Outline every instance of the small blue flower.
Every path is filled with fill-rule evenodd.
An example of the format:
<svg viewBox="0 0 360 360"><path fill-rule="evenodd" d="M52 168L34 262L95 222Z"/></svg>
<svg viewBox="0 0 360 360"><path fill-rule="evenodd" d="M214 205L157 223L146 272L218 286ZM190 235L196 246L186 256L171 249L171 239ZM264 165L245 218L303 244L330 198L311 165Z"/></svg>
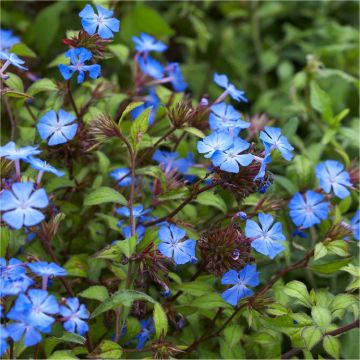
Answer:
<svg viewBox="0 0 360 360"><path fill-rule="evenodd" d="M7 340L10 334L8 332L5 327L1 324L0 325L0 356L4 356L2 355L7 351L8 347L8 345Z"/></svg>
<svg viewBox="0 0 360 360"><path fill-rule="evenodd" d="M278 241L285 241L286 239L282 232L282 224L279 222L277 222L273 225L274 220L272 216L268 214L260 213L258 215L260 226L253 220L247 220L245 230L245 236L252 239L251 246L253 248L258 252L271 258L271 259L275 258L275 257L286 248Z"/></svg>
<svg viewBox="0 0 360 360"><path fill-rule="evenodd" d="M75 116L61 109L57 113L53 110L49 111L42 116L37 126L40 136L42 140L48 140L48 145L53 146L65 143L70 140L74 138L78 127L77 123L74 123L75 119Z"/></svg>
<svg viewBox="0 0 360 360"><path fill-rule="evenodd" d="M248 217L246 213L241 211L236 214L239 218L243 220L247 220Z"/></svg>
<svg viewBox="0 0 360 360"><path fill-rule="evenodd" d="M21 261L15 258L10 259L7 264L5 259L4 258L0 258L0 272L1 280L3 281L9 279L13 279L20 276L24 275L26 273L25 264Z"/></svg>
<svg viewBox="0 0 360 360"><path fill-rule="evenodd" d="M25 61L19 58L16 54L12 53L4 52L5 51L0 51L0 60L5 60L5 63L1 69L2 74L10 64L22 70L29 70L25 67L21 65L25 63ZM7 66L6 64L7 62Z"/></svg>
<svg viewBox="0 0 360 360"><path fill-rule="evenodd" d="M354 216L351 221L351 226L353 233L354 238L358 241L360 241L360 210L357 210Z"/></svg>
<svg viewBox="0 0 360 360"><path fill-rule="evenodd" d="M120 21L113 17L113 11L104 8L97 4L96 7L98 14L96 14L92 6L87 4L84 8L78 15L82 18L81 22L84 29L89 35L93 35L97 32L100 37L104 39L108 39L114 36L113 32L118 32L120 29Z"/></svg>
<svg viewBox="0 0 360 360"><path fill-rule="evenodd" d="M251 123L244 122L246 121L241 120L241 115L235 109L232 105L228 105L223 102L218 104L211 106L211 112L209 118L209 125L212 130L244 129L249 127Z"/></svg>
<svg viewBox="0 0 360 360"><path fill-rule="evenodd" d="M65 57L70 58L71 65L62 64L58 65L61 74L65 80L69 80L75 72L79 73L77 77L77 83L79 84L83 82L85 78L85 72L88 72L90 79L96 79L100 76L101 68L99 64L86 65L85 62L92 59L92 53L88 50L84 48L72 48L65 53Z"/></svg>
<svg viewBox="0 0 360 360"><path fill-rule="evenodd" d="M157 61L150 56L149 55L145 57L147 58L141 57L138 58L138 63L143 73L155 79L161 79L164 75L164 69L162 65Z"/></svg>
<svg viewBox="0 0 360 360"><path fill-rule="evenodd" d="M42 151L38 150L38 146L26 146L21 148L17 148L15 143L12 141L5 145L0 147L0 157L4 157L8 159L9 160L26 160L31 156L39 154Z"/></svg>
<svg viewBox="0 0 360 360"><path fill-rule="evenodd" d="M308 190L304 195L304 196L299 193L295 194L289 203L290 216L294 224L299 227L304 228L308 228L314 225L319 223L324 220L328 217L329 205L327 202L323 202L324 196L314 191Z"/></svg>
<svg viewBox="0 0 360 360"><path fill-rule="evenodd" d="M256 287L259 283L259 272L256 272L256 265L247 265L239 272L234 270L230 270L226 272L223 276L221 280L221 284L226 285L235 285L222 293L222 298L228 303L234 306L238 305L237 304L242 298L250 296L254 293L252 290L247 287L249 286Z"/></svg>
<svg viewBox="0 0 360 360"><path fill-rule="evenodd" d="M347 187L351 187L350 177L348 172L344 170L344 165L337 161L332 160L328 160L320 163L316 166L315 172L316 176L320 181L320 185L323 190L327 193L333 191L336 196L342 199L350 195L350 193Z"/></svg>
<svg viewBox="0 0 360 360"><path fill-rule="evenodd" d="M27 265L33 273L34 273L39 276L45 277L56 276L66 276L67 274L66 270L54 263L40 262L33 262L35 263L30 263Z"/></svg>
<svg viewBox="0 0 360 360"><path fill-rule="evenodd" d="M197 143L197 149L199 153L205 153L204 158L211 158L216 150L224 151L228 149L232 146L233 142L233 138L226 132L222 131L223 132L214 132Z"/></svg>
<svg viewBox="0 0 360 360"><path fill-rule="evenodd" d="M8 50L14 45L20 43L20 39L18 36L14 36L12 30L10 30L0 29L0 49L3 50Z"/></svg>
<svg viewBox="0 0 360 360"><path fill-rule="evenodd" d="M266 154L264 158L261 161L261 165L258 174L255 176L254 181L258 180L262 180L264 179L266 170L267 164L271 163L272 159L271 160L270 154ZM257 160L256 158L255 160Z"/></svg>
<svg viewBox="0 0 360 360"><path fill-rule="evenodd" d="M172 62L174 63L169 63L167 67L166 66L166 71L175 92L181 92L185 91L188 85L185 81L181 71L180 66L178 63Z"/></svg>
<svg viewBox="0 0 360 360"><path fill-rule="evenodd" d="M136 349L143 349L146 342L147 341L151 338L151 334L155 333L154 332L154 327L153 318L148 318L150 319L140 320L141 331L135 336L138 341L137 346L136 344Z"/></svg>
<svg viewBox="0 0 360 360"><path fill-rule="evenodd" d="M153 153L152 159L159 163L159 164L163 169L166 173L172 170L175 170L183 174L187 172L188 168L194 164L194 159L192 153L188 153L187 158L178 158L179 156L178 152L170 152L158 149Z"/></svg>
<svg viewBox="0 0 360 360"><path fill-rule="evenodd" d="M139 243L142 239L145 233L145 227L142 225L140 225L136 227L136 233L138 237L138 241ZM126 239L131 237L131 227L129 226L125 226L121 228L121 231L124 236L125 240Z"/></svg>
<svg viewBox="0 0 360 360"><path fill-rule="evenodd" d="M283 158L289 161L294 155L290 152L295 149L290 145L286 137L281 134L281 129L272 127L265 127L264 131L261 131L259 138L263 141L266 153L271 153L271 151L275 149L279 150Z"/></svg>
<svg viewBox="0 0 360 360"><path fill-rule="evenodd" d="M167 49L167 45L160 41L157 41L154 37L150 35L145 33L141 33L139 37L132 37L132 39L135 44L135 48L138 52L142 52L142 53L154 51L158 52L162 52L166 50Z"/></svg>
<svg viewBox="0 0 360 360"><path fill-rule="evenodd" d="M248 101L245 95L244 91L236 89L236 88L233 84L229 82L228 77L225 75L220 75L215 73L214 76L214 82L221 87L224 88L227 93L235 100L239 102L241 101L246 102Z"/></svg>
<svg viewBox="0 0 360 360"><path fill-rule="evenodd" d="M159 251L165 256L174 259L175 264L184 264L188 262L192 262L195 258L195 248L196 244L195 240L191 239L181 241L186 235L186 231L172 224L161 226L158 234L160 241L158 247Z"/></svg>
<svg viewBox="0 0 360 360"><path fill-rule="evenodd" d="M110 176L119 182L118 183L119 186L123 186L123 187L132 185L131 184L131 176L129 175L124 178L123 177L130 172L128 168L117 168L110 173ZM121 179L123 180L119 181L117 180Z"/></svg>
<svg viewBox="0 0 360 360"><path fill-rule="evenodd" d="M30 164L31 167L39 171L40 172L49 172L59 177L63 176L64 174L64 172L58 170L54 167L47 163L47 162L37 158L33 157L29 157L26 161Z"/></svg>
<svg viewBox="0 0 360 360"><path fill-rule="evenodd" d="M248 153L249 154L243 154L241 153L249 148L250 144L244 140L240 138L235 138L233 145L229 149L222 151L216 150L211 158L211 159L214 166L218 166L222 170L227 172L236 173L240 172L240 166L248 166L253 160L253 155Z"/></svg>
<svg viewBox="0 0 360 360"><path fill-rule="evenodd" d="M133 214L134 218L139 218L140 221L146 221L146 217L145 215L149 213L153 209L147 209L145 210L143 205L139 204L141 205L135 205L133 208ZM115 210L118 214L124 217L130 218L130 208L128 207L122 207Z"/></svg>
<svg viewBox="0 0 360 360"><path fill-rule="evenodd" d="M154 123L156 116L157 110L159 106L160 102L160 100L156 93L155 89L153 87L149 87L151 88L148 88L148 93L144 98L143 96L144 103L131 111L131 116L135 119L146 109L151 106L153 108L152 109L149 116L148 123L150 126Z"/></svg>
<svg viewBox="0 0 360 360"><path fill-rule="evenodd" d="M49 295L47 291L39 289L30 289L27 294L20 294L17 299L14 306L7 316L8 318L13 320L17 320L16 315L17 314L21 313L26 316L26 320L28 324L36 327L40 329L46 329L50 327L55 321L54 317L49 315L56 315L59 311L59 306L56 299L53 295Z"/></svg>
<svg viewBox="0 0 360 360"><path fill-rule="evenodd" d="M60 314L64 319L64 323L63 325L65 330L70 332L80 334L78 335L83 335L88 332L89 327L86 321L83 320L89 320L89 314L84 304L80 304L78 298L67 298L66 303L67 306L60 306Z"/></svg>
<svg viewBox="0 0 360 360"><path fill-rule="evenodd" d="M24 226L32 226L37 224L44 220L45 216L37 209L47 207L49 202L47 195L44 189L39 189L34 191L34 184L30 182L25 182L21 183L14 183L12 186L12 191L8 190L4 190L0 195L0 211L5 212L2 216L3 220L9 225L15 229L19 229Z"/></svg>

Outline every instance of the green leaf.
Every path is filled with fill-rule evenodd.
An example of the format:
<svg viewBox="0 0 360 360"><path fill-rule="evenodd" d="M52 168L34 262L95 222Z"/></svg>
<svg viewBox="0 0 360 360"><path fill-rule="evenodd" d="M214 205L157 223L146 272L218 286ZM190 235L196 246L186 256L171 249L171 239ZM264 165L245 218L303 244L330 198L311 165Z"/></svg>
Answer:
<svg viewBox="0 0 360 360"><path fill-rule="evenodd" d="M347 265L340 269L343 271L347 272L353 276L358 277L360 277L360 267L352 264L347 264Z"/></svg>
<svg viewBox="0 0 360 360"><path fill-rule="evenodd" d="M57 56L49 63L47 67L49 68L56 67L60 64L69 64L70 61L69 58L65 57L65 53L63 53Z"/></svg>
<svg viewBox="0 0 360 360"><path fill-rule="evenodd" d="M71 352L73 351L67 350L60 350L55 352L48 357L48 359L57 359L62 360L67 359L79 359Z"/></svg>
<svg viewBox="0 0 360 360"><path fill-rule="evenodd" d="M30 49L26 44L22 43L18 43L18 44L13 45L10 50L11 53L14 53L19 56L30 57L36 57L36 55L33 50Z"/></svg>
<svg viewBox="0 0 360 360"><path fill-rule="evenodd" d="M148 128L148 125L150 113L152 111L152 107L148 107L143 111L141 113L134 121L130 129L130 138L133 149L137 149L139 146L141 142L143 136L146 132Z"/></svg>
<svg viewBox="0 0 360 360"><path fill-rule="evenodd" d="M200 194L199 194L195 200L198 203L202 205L211 206L215 207L221 211L225 214L227 213L227 206L225 202L220 196L221 195L217 195L213 192L208 191Z"/></svg>
<svg viewBox="0 0 360 360"><path fill-rule="evenodd" d="M162 336L166 336L168 329L168 320L165 312L162 307L160 303L155 303L154 308L154 312L153 317L154 321L155 333L157 339L158 339Z"/></svg>
<svg viewBox="0 0 360 360"><path fill-rule="evenodd" d="M126 200L123 195L122 195L117 191L109 187L101 187L97 189L96 189L86 196L84 202L84 206L90 206L97 205L105 203L117 203L123 205L128 205L127 201Z"/></svg>
<svg viewBox="0 0 360 360"><path fill-rule="evenodd" d="M327 246L328 251L339 256L344 257L349 256L349 247L347 242L343 240L337 240L330 242Z"/></svg>
<svg viewBox="0 0 360 360"><path fill-rule="evenodd" d="M48 91L57 91L58 89L57 85L50 79L44 78L35 82L28 88L28 92L30 95L34 95L41 92Z"/></svg>
<svg viewBox="0 0 360 360"><path fill-rule="evenodd" d="M333 116L332 108L331 103L331 99L327 93L319 87L319 85L314 81L312 81L310 85L310 99L312 107L321 114L323 119L330 124L332 120Z"/></svg>
<svg viewBox="0 0 360 360"><path fill-rule="evenodd" d="M143 104L143 102L132 102L134 103L130 103L125 109L121 115L121 116L118 122L118 125L120 125L124 118L133 110L139 106Z"/></svg>
<svg viewBox="0 0 360 360"><path fill-rule="evenodd" d="M28 94L12 90L6 90L2 93L5 95L9 97L17 98L30 99L33 97Z"/></svg>
<svg viewBox="0 0 360 360"><path fill-rule="evenodd" d="M19 93L24 93L24 87L23 82L21 78L15 74L8 72L5 74L9 77L4 81L7 86L12 90Z"/></svg>
<svg viewBox="0 0 360 360"><path fill-rule="evenodd" d="M103 301L109 298L109 296L107 288L104 286L90 286L90 287L78 294L81 296L81 297L89 299L94 299L102 302Z"/></svg>
<svg viewBox="0 0 360 360"><path fill-rule="evenodd" d="M309 327L304 327L301 331L300 335L304 342L307 349L310 350L319 342L320 342L322 337L322 333L320 329L316 326L307 326Z"/></svg>
<svg viewBox="0 0 360 360"><path fill-rule="evenodd" d="M87 255L74 255L65 263L64 268L68 273L69 276L82 277L88 278L88 273L89 267L87 261Z"/></svg>
<svg viewBox="0 0 360 360"><path fill-rule="evenodd" d="M332 336L328 335L326 335L323 340L323 346L325 351L331 356L335 359L339 359L340 351L340 344L339 340Z"/></svg>
<svg viewBox="0 0 360 360"><path fill-rule="evenodd" d="M200 130L196 128L192 127L185 127L183 130L187 132L200 138L204 138L205 136L205 134Z"/></svg>
<svg viewBox="0 0 360 360"><path fill-rule="evenodd" d="M309 308L311 308L312 304L311 303L310 296L306 287L302 282L296 280L289 282L284 288L284 290L285 294L293 298L297 299L297 302Z"/></svg>
<svg viewBox="0 0 360 360"><path fill-rule="evenodd" d="M111 52L118 58L121 64L125 64L129 54L129 48L126 46L122 44L116 44L112 45L109 45L107 46L110 51Z"/></svg>
<svg viewBox="0 0 360 360"><path fill-rule="evenodd" d="M318 243L317 245L316 243L314 254L314 260L317 260L327 255L328 251L326 247L323 243Z"/></svg>
<svg viewBox="0 0 360 360"><path fill-rule="evenodd" d="M335 273L351 261L351 257L347 259L335 261L331 261L331 263L322 264L316 265L312 265L311 268L314 271L323 274L331 274Z"/></svg>
<svg viewBox="0 0 360 360"><path fill-rule="evenodd" d="M4 258L6 254L7 248L9 241L11 238L11 233L8 227L8 226L5 225L0 227L0 257L3 258Z"/></svg>
<svg viewBox="0 0 360 360"><path fill-rule="evenodd" d="M311 313L313 319L316 324L320 327L324 328L330 325L331 323L331 314L329 310L327 308L320 306L317 305L312 308Z"/></svg>
<svg viewBox="0 0 360 360"><path fill-rule="evenodd" d="M112 341L108 340L103 340L101 344L100 343L99 355L98 353L96 357L98 357L102 359L120 359L122 355L122 349L120 345Z"/></svg>
<svg viewBox="0 0 360 360"><path fill-rule="evenodd" d="M290 194L295 194L297 191L298 193L298 187L292 181L287 178L283 176L277 175L274 179L275 183L277 183L286 190Z"/></svg>
<svg viewBox="0 0 360 360"><path fill-rule="evenodd" d="M135 251L136 246L137 242L137 235L133 236L124 240L120 240L116 242L115 246L121 250L121 251L126 257L130 257Z"/></svg>
<svg viewBox="0 0 360 360"><path fill-rule="evenodd" d="M93 312L89 318L93 318L105 312L110 310L115 309L123 305L128 307L131 306L134 301L138 300L142 300L147 301L154 304L157 302L148 295L144 293L137 291L133 290L121 289L116 292L108 299L102 302Z"/></svg>
<svg viewBox="0 0 360 360"><path fill-rule="evenodd" d="M82 345L85 344L86 340L86 338L82 336L75 333L65 332L64 332L62 336L57 338L60 342L64 342L62 341L73 343Z"/></svg>
<svg viewBox="0 0 360 360"><path fill-rule="evenodd" d="M99 162L99 164L100 172L105 175L106 174L107 174L109 170L110 162L109 158L102 152L98 151L96 151L96 154L98 158Z"/></svg>
<svg viewBox="0 0 360 360"><path fill-rule="evenodd" d="M230 308L230 305L224 301L220 295L215 293L210 293L205 295L204 295L197 298L192 301L188 304L189 306L201 309L216 309L220 307L223 308Z"/></svg>
<svg viewBox="0 0 360 360"><path fill-rule="evenodd" d="M338 310L351 308L350 307L354 304L358 302L357 301L356 296L348 294L339 294L335 296L330 304L329 308L332 313Z"/></svg>
<svg viewBox="0 0 360 360"><path fill-rule="evenodd" d="M197 281L186 283L180 284L182 285L177 286L177 289L194 296L199 296L211 293L212 289L211 285L205 282L198 280Z"/></svg>

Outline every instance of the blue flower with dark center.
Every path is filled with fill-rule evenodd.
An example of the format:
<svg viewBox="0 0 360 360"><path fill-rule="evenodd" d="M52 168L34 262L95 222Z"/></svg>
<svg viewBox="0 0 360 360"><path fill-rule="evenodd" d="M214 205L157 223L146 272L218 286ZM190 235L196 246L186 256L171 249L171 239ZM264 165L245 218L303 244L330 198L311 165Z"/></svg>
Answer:
<svg viewBox="0 0 360 360"><path fill-rule="evenodd" d="M10 335L6 329L1 323L0 326L0 356L4 356L2 355L7 351L8 347L8 345L7 340Z"/></svg>
<svg viewBox="0 0 360 360"><path fill-rule="evenodd" d="M246 237L252 239L251 246L253 248L258 252L271 258L271 259L275 258L275 257L286 248L278 241L285 241L286 239L282 232L282 225L279 221L273 224L274 220L272 216L268 214L260 213L259 212L258 217L260 224L259 226L255 221L251 220L247 220L245 229L245 233Z"/></svg>
<svg viewBox="0 0 360 360"><path fill-rule="evenodd" d="M28 160L29 157L41 153L41 152L42 151L38 150L38 146L27 146L19 148L17 148L15 142L11 141L5 145L0 147L0 157L4 157L9 160Z"/></svg>
<svg viewBox="0 0 360 360"><path fill-rule="evenodd" d="M245 95L244 91L236 89L236 88L233 84L229 82L228 77L225 75L220 75L215 73L214 76L214 82L221 87L225 89L226 93L230 95L233 99L239 102L241 101L246 102L248 101Z"/></svg>
<svg viewBox="0 0 360 360"><path fill-rule="evenodd" d="M143 96L144 103L131 111L131 116L135 119L146 109L149 107L152 107L152 109L149 116L148 123L150 126L154 123L156 116L157 111L160 103L160 100L156 93L155 89L153 87L149 87L151 88L148 88L148 93L144 98Z"/></svg>
<svg viewBox="0 0 360 360"><path fill-rule="evenodd" d="M66 306L60 306L60 314L64 319L64 323L63 325L65 330L70 332L80 334L78 335L83 335L88 332L89 327L85 320L89 320L89 314L84 304L80 304L78 298L67 298L66 302Z"/></svg>
<svg viewBox="0 0 360 360"><path fill-rule="evenodd" d="M84 8L78 15L82 18L81 22L84 29L89 35L93 35L97 32L100 37L104 39L108 39L114 36L113 32L118 32L120 29L120 21L113 17L113 11L104 8L97 4L96 7L98 14L96 14L92 6L87 4Z"/></svg>
<svg viewBox="0 0 360 360"><path fill-rule="evenodd" d="M140 221L146 221L148 217L144 216L149 213L153 209L144 209L144 206L140 204L141 205L137 205L133 206L133 214L134 218L139 218ZM130 208L128 207L122 207L115 210L118 214L124 217L130 218Z"/></svg>
<svg viewBox="0 0 360 360"><path fill-rule="evenodd" d="M162 65L157 61L150 56L149 55L145 57L140 56L138 59L138 63L143 73L155 79L161 79L164 75L164 69Z"/></svg>
<svg viewBox="0 0 360 360"><path fill-rule="evenodd" d="M185 81L181 71L180 66L178 63L172 62L174 63L169 63L167 67L166 68L167 75L170 79L170 83L171 83L175 92L184 92L188 85Z"/></svg>
<svg viewBox="0 0 360 360"><path fill-rule="evenodd" d="M54 263L40 262L33 262L35 263L31 263L27 264L28 268L34 273L39 276L43 277L58 276L66 276L68 272L58 265Z"/></svg>
<svg viewBox="0 0 360 360"><path fill-rule="evenodd" d="M110 176L116 180L119 186L123 186L123 187L132 185L131 184L131 176L129 175L125 177L123 177L127 174L129 174L129 169L127 168L117 168L110 173Z"/></svg>
<svg viewBox="0 0 360 360"><path fill-rule="evenodd" d="M211 158L216 150L224 151L228 149L232 146L234 139L226 132L223 131L219 132L214 132L197 143L197 149L199 153L203 153L205 158Z"/></svg>
<svg viewBox="0 0 360 360"><path fill-rule="evenodd" d="M353 218L352 219L350 224L351 226L354 238L358 241L360 241L360 210L357 210Z"/></svg>
<svg viewBox="0 0 360 360"><path fill-rule="evenodd" d="M92 79L96 79L100 76L101 68L99 64L86 65L85 62L92 59L92 52L84 48L72 48L65 53L65 57L70 58L70 65L62 64L57 65L61 74L65 80L69 80L75 72L78 72L77 81L78 85L83 82L85 78L85 72L88 72L89 77Z"/></svg>
<svg viewBox="0 0 360 360"><path fill-rule="evenodd" d="M316 166L315 173L317 178L319 179L321 188L327 193L333 191L336 196L342 199L350 195L350 191L346 188L352 186L350 181L350 177L348 172L344 170L344 165L337 161L332 160L328 160L320 163Z"/></svg>
<svg viewBox="0 0 360 360"><path fill-rule="evenodd" d="M59 177L63 176L65 173L56 169L56 168L52 166L48 163L47 162L37 158L33 157L30 157L25 160L30 164L30 166L33 168L39 171L40 172L48 172L53 174Z"/></svg>
<svg viewBox="0 0 360 360"><path fill-rule="evenodd" d="M214 166L218 166L222 170L227 172L236 173L240 171L240 166L248 166L253 160L253 155L248 153L246 155L241 153L249 148L250 144L244 140L240 138L235 138L233 145L229 149L222 151L219 150L215 151L211 158L211 160Z"/></svg>
<svg viewBox="0 0 360 360"><path fill-rule="evenodd" d="M327 202L323 202L324 196L314 191L309 190L303 195L299 194L301 193L296 193L293 197L289 202L290 216L294 224L299 227L304 228L308 228L316 224L318 224L323 220L324 220L328 217L329 205Z"/></svg>
<svg viewBox="0 0 360 360"><path fill-rule="evenodd" d="M57 113L53 110L49 111L42 116L37 126L40 136L42 140L48 140L48 145L53 146L65 143L70 140L74 138L78 127L77 123L74 122L76 118L71 114L61 109Z"/></svg>
<svg viewBox="0 0 360 360"><path fill-rule="evenodd" d="M1 69L1 74L5 73L4 72L10 64L22 70L28 70L26 67L22 66L25 62L24 60L20 59L17 55L13 53L9 53L4 51L0 51L0 60L6 61L5 62Z"/></svg>
<svg viewBox="0 0 360 360"><path fill-rule="evenodd" d="M184 264L188 262L192 262L196 259L195 256L195 248L196 244L195 240L191 239L181 241L186 235L186 231L172 224L168 224L170 225L161 226L158 234L160 241L158 248L161 253L165 256L174 259L175 264Z"/></svg>
<svg viewBox="0 0 360 360"><path fill-rule="evenodd" d="M286 137L281 134L281 129L272 127L265 127L264 131L261 131L259 137L263 142L265 149L266 153L270 154L272 150L276 149L279 150L283 158L289 161L294 155L290 152L295 149L290 145Z"/></svg>
<svg viewBox="0 0 360 360"><path fill-rule="evenodd" d="M4 212L2 218L7 224L16 229L19 229L23 226L32 226L37 224L44 220L45 216L37 209L47 207L49 202L47 195L44 189L39 189L34 191L34 184L30 182L24 182L22 183L14 183L12 186L12 191L8 190L4 190L0 195L0 211Z"/></svg>
<svg viewBox="0 0 360 360"><path fill-rule="evenodd" d="M3 50L8 50L14 45L20 43L20 38L17 36L13 35L13 31L11 30L0 29L0 49Z"/></svg>
<svg viewBox="0 0 360 360"><path fill-rule="evenodd" d="M150 35L145 33L141 33L139 37L132 37L132 39L135 44L135 48L138 52L142 52L142 53L154 51L158 52L162 52L166 50L167 49L167 45L160 41L157 41L154 37Z"/></svg>
<svg viewBox="0 0 360 360"><path fill-rule="evenodd" d="M256 272L256 265L246 265L239 273L235 270L230 270L226 272L223 276L221 280L221 284L226 285L235 285L223 292L221 296L226 302L234 306L236 306L241 299L245 297L251 296L254 292L247 286L256 287L259 283L259 272Z"/></svg>
<svg viewBox="0 0 360 360"><path fill-rule="evenodd" d="M183 174L187 172L188 168L194 164L194 159L192 153L188 153L187 158L179 158L178 152L170 152L158 149L153 153L152 159L159 163L163 170L167 173L172 170L175 170Z"/></svg>
<svg viewBox="0 0 360 360"><path fill-rule="evenodd" d="M138 342L136 346L136 349L143 349L146 342L147 341L151 338L151 334L155 333L154 332L154 326L153 319L151 318L147 318L149 319L140 320L140 324L141 328L140 332L136 336Z"/></svg>
<svg viewBox="0 0 360 360"><path fill-rule="evenodd" d="M246 121L241 120L241 115L235 109L232 105L228 105L223 102L218 104L211 106L211 112L209 118L209 125L212 130L217 130L240 129L244 129L249 127L251 123L244 122Z"/></svg>

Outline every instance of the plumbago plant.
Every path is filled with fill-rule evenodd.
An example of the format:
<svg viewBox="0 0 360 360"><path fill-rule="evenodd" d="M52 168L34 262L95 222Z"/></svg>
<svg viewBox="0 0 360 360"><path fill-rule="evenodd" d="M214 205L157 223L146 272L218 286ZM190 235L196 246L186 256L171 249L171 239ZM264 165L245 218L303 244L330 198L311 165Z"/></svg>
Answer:
<svg viewBox="0 0 360 360"><path fill-rule="evenodd" d="M292 173L302 166L294 148L273 121L256 117L247 122L238 110L248 99L227 76L215 73L212 78L219 90L218 98L192 99L178 62L165 63L163 53L168 46L147 33L134 34L133 84L125 90L111 77L105 78L108 47L121 24L111 10L87 4L78 15L83 29L62 41L68 48L58 69L58 79L38 78L24 90L23 79L28 65L17 55L31 51L11 30L1 30L1 91L4 108L11 127L10 139L1 146L1 187L0 200L1 222L1 333L0 351L3 358L201 358L292 358L300 355L339 358L341 350L339 336L359 326L357 289L360 275L356 260L360 235L360 213L356 208L359 175L357 167L332 158L321 159L314 170L313 187L297 186L278 173L286 166ZM328 111L326 95L312 82L314 108L337 125L347 112L335 116ZM334 278L341 282L342 292L333 294L329 289ZM295 175L301 179L310 174L306 165ZM317 288L314 276L323 276L326 285ZM18 119L23 117L28 127L18 127Z"/></svg>

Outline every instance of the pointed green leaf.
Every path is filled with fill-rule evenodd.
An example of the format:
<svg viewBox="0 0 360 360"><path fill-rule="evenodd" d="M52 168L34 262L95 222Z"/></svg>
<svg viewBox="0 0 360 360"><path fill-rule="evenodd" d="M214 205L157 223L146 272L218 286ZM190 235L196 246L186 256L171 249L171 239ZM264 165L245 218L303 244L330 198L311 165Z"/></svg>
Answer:
<svg viewBox="0 0 360 360"><path fill-rule="evenodd" d="M154 315L153 313L155 332L156 338L160 338L160 336L166 336L168 329L168 320L165 312L162 307L160 303L155 303L154 308Z"/></svg>
<svg viewBox="0 0 360 360"><path fill-rule="evenodd" d="M323 346L325 351L331 356L335 359L339 359L340 351L340 344L339 340L332 336L328 335L326 335L323 340Z"/></svg>
<svg viewBox="0 0 360 360"><path fill-rule="evenodd" d="M86 196L84 202L84 206L90 206L97 205L105 203L117 203L123 205L128 205L128 204L124 196L117 191L109 187L99 187L101 188L96 189Z"/></svg>

